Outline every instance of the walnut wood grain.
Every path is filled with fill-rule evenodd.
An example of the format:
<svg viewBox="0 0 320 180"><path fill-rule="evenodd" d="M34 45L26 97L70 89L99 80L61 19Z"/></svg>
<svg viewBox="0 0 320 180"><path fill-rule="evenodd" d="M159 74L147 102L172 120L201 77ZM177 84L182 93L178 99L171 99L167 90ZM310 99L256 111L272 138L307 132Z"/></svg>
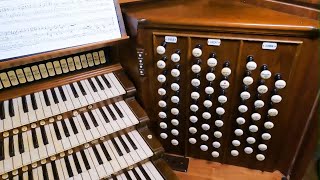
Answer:
<svg viewBox="0 0 320 180"><path fill-rule="evenodd" d="M160 159L153 160L153 163L158 170L164 178L164 179L169 180L177 180L179 179L177 175L174 173L170 167L163 159L159 158Z"/></svg>
<svg viewBox="0 0 320 180"><path fill-rule="evenodd" d="M139 104L136 100L135 98L130 98L126 99L126 102L134 114L135 114L139 121L138 127L146 126L150 119L149 118L144 110Z"/></svg>
<svg viewBox="0 0 320 180"><path fill-rule="evenodd" d="M138 129L139 132L143 138L147 143L151 149L154 153L154 158L161 157L162 153L163 155L164 150L162 146L158 140L157 141L157 136L155 136L146 126Z"/></svg>
<svg viewBox="0 0 320 180"><path fill-rule="evenodd" d="M114 72L115 75L121 84L124 88L126 92L126 97L131 97L135 95L136 91L136 89L133 84L129 79L128 77L123 70L118 70Z"/></svg>

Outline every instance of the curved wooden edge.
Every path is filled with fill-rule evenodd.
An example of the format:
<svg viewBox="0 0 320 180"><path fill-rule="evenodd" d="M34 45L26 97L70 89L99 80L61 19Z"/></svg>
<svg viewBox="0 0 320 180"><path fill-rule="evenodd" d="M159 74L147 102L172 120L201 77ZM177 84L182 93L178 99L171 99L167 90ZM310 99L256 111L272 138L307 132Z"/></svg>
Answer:
<svg viewBox="0 0 320 180"><path fill-rule="evenodd" d="M126 102L129 107L135 115L139 121L139 124L136 126L139 127L146 126L150 119L149 118L144 110L140 105L135 98L128 98L124 100L126 101Z"/></svg>
<svg viewBox="0 0 320 180"><path fill-rule="evenodd" d="M117 78L121 84L124 88L127 94L126 93L126 97L131 97L135 95L136 91L136 89L133 83L129 79L125 72L121 69L122 70L118 70L114 72L114 74Z"/></svg>
<svg viewBox="0 0 320 180"><path fill-rule="evenodd" d="M179 178L177 176L167 163L161 158L158 159L153 161L153 163L158 170L164 178L164 179L169 180L178 180Z"/></svg>
<svg viewBox="0 0 320 180"><path fill-rule="evenodd" d="M154 153L153 159L154 158L159 158L164 153L164 149L161 144L156 137L150 130L147 126L145 126L140 128L139 127L138 131L145 141L149 146Z"/></svg>
<svg viewBox="0 0 320 180"><path fill-rule="evenodd" d="M79 53L91 50L102 48L107 46L111 46L122 42L129 39L129 36L125 35L124 34L121 38L108 41L104 41L93 43L78 46L67 48L56 50L51 51L37 54L24 56L22 57L14 58L3 61L0 62L0 70L2 70L15 67L32 63L38 62L55 58L68 55L73 54Z"/></svg>

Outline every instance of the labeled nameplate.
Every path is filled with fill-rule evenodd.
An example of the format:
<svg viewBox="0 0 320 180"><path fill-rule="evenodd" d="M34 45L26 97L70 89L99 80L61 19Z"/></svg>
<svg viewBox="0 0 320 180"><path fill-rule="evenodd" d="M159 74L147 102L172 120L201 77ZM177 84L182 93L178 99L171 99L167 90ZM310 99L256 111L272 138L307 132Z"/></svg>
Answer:
<svg viewBox="0 0 320 180"><path fill-rule="evenodd" d="M271 42L263 42L262 47L262 49L269 50L276 50L277 46L277 43Z"/></svg>
<svg viewBox="0 0 320 180"><path fill-rule="evenodd" d="M12 86L15 86L19 84L17 77L14 71L12 70L10 71L7 72L7 73Z"/></svg>
<svg viewBox="0 0 320 180"><path fill-rule="evenodd" d="M89 67L95 66L94 65L93 58L91 53L90 53L86 54L86 55L88 62Z"/></svg>
<svg viewBox="0 0 320 180"><path fill-rule="evenodd" d="M55 72L52 62L47 62L46 65L48 72L49 76L55 76Z"/></svg>
<svg viewBox="0 0 320 180"><path fill-rule="evenodd" d="M61 59L60 62L63 73L68 73L69 71L68 65L66 59Z"/></svg>
<svg viewBox="0 0 320 180"><path fill-rule="evenodd" d="M88 62L85 55L81 55L80 57L81 63L83 68L87 68L88 66Z"/></svg>
<svg viewBox="0 0 320 180"><path fill-rule="evenodd" d="M177 37L175 36L165 36L165 42L170 43L177 43Z"/></svg>
<svg viewBox="0 0 320 180"><path fill-rule="evenodd" d="M41 79L41 75L39 69L37 68L39 67L35 65L31 67L31 69L33 73L35 80L37 80Z"/></svg>
<svg viewBox="0 0 320 180"><path fill-rule="evenodd" d="M50 76L49 75L45 65L43 64L41 64L37 67L39 67L40 72L42 76L42 78L46 78Z"/></svg>
<svg viewBox="0 0 320 180"><path fill-rule="evenodd" d="M60 61L55 61L54 60L53 65L55 69L55 71L57 75L62 74L62 71L61 66L59 62Z"/></svg>
<svg viewBox="0 0 320 180"><path fill-rule="evenodd" d="M25 75L28 82L30 82L34 81L34 78L30 67L26 67L22 70L24 70Z"/></svg>
<svg viewBox="0 0 320 180"><path fill-rule="evenodd" d="M22 69L17 69L16 72L17 77L19 81L19 83L24 84L22 83L26 83L26 79L24 73Z"/></svg>
<svg viewBox="0 0 320 180"><path fill-rule="evenodd" d="M73 58L67 58L67 63L70 71L75 71L75 67L74 63Z"/></svg>
<svg viewBox="0 0 320 180"><path fill-rule="evenodd" d="M211 46L220 46L221 44L221 40L219 39L208 39L207 42L208 45Z"/></svg>
<svg viewBox="0 0 320 180"><path fill-rule="evenodd" d="M4 73L4 72L0 74L0 78L4 87L7 88L5 87L10 87L11 85L8 77L6 73Z"/></svg>
<svg viewBox="0 0 320 180"><path fill-rule="evenodd" d="M81 62L79 56L76 56L72 59L74 59L75 66L77 70L78 70L82 69Z"/></svg>
<svg viewBox="0 0 320 180"><path fill-rule="evenodd" d="M93 54L94 63L95 65L99 65L100 63L99 54L96 52L91 53Z"/></svg>
<svg viewBox="0 0 320 180"><path fill-rule="evenodd" d="M99 56L101 63L102 64L106 63L106 60L105 55L103 50L100 50L99 52Z"/></svg>

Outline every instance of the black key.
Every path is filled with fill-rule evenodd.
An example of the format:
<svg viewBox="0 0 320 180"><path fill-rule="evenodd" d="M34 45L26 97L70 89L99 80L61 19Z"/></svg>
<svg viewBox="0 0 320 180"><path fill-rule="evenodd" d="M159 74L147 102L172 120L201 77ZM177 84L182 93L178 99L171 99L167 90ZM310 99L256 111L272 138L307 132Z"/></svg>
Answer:
<svg viewBox="0 0 320 180"><path fill-rule="evenodd" d="M111 85L104 75L101 76L103 80L106 84L108 88L111 88Z"/></svg>
<svg viewBox="0 0 320 180"><path fill-rule="evenodd" d="M138 166L138 167L143 174L144 176L147 180L151 180L151 179L148 175L145 170L141 165L140 163Z"/></svg>
<svg viewBox="0 0 320 180"><path fill-rule="evenodd" d="M95 127L99 126L99 125L96 120L92 112L90 111L88 111L88 113Z"/></svg>
<svg viewBox="0 0 320 180"><path fill-rule="evenodd" d="M138 173L137 173L135 169L132 169L132 171L137 180L141 180L141 178Z"/></svg>
<svg viewBox="0 0 320 180"><path fill-rule="evenodd" d="M44 126L40 126L40 129L42 138L44 145L47 145L49 143L48 140L45 130Z"/></svg>
<svg viewBox="0 0 320 180"><path fill-rule="evenodd" d="M31 130L32 135L32 139L34 147L34 148L38 148L39 147L38 140L36 135L36 131L33 127Z"/></svg>
<svg viewBox="0 0 320 180"><path fill-rule="evenodd" d="M99 77L94 77L99 86L101 90L105 90L105 89L102 84L98 78Z"/></svg>
<svg viewBox="0 0 320 180"><path fill-rule="evenodd" d="M59 180L59 177L56 165L55 161L51 161L51 165L53 174L55 180Z"/></svg>
<svg viewBox="0 0 320 180"><path fill-rule="evenodd" d="M117 112L120 117L123 118L124 117L121 111L117 105L118 104L113 103L112 105Z"/></svg>
<svg viewBox="0 0 320 180"><path fill-rule="evenodd" d="M13 136L9 136L9 153L10 157L13 157L15 155L14 148L14 143Z"/></svg>
<svg viewBox="0 0 320 180"><path fill-rule="evenodd" d="M97 148L96 150L96 146L92 146L93 151L96 157L98 162L100 165L104 163L103 162L99 154Z"/></svg>
<svg viewBox="0 0 320 180"><path fill-rule="evenodd" d="M25 152L24 148L24 144L23 140L22 133L19 133L18 136L18 140L19 150L20 154L24 153Z"/></svg>
<svg viewBox="0 0 320 180"><path fill-rule="evenodd" d="M118 151L119 156L123 156L123 152L122 154L121 150L118 145L115 141L114 139L115 138L111 139L111 141L116 149L117 153Z"/></svg>
<svg viewBox="0 0 320 180"><path fill-rule="evenodd" d="M129 135L126 133L125 135L131 145L132 146L134 150L139 149L137 147Z"/></svg>
<svg viewBox="0 0 320 180"><path fill-rule="evenodd" d="M124 173L126 177L128 180L132 180L130 176L127 171L124 171Z"/></svg>
<svg viewBox="0 0 320 180"><path fill-rule="evenodd" d="M114 114L108 105L104 107L108 108L107 109L110 115L112 116L113 120L117 120L116 116Z"/></svg>
<svg viewBox="0 0 320 180"><path fill-rule="evenodd" d="M69 131L64 120L62 120L61 123L66 136L67 137L71 136L70 135Z"/></svg>
<svg viewBox="0 0 320 180"><path fill-rule="evenodd" d="M83 150L80 150L80 153L84 163L87 170L91 169L90 164L89 165L88 160Z"/></svg>
<svg viewBox="0 0 320 180"><path fill-rule="evenodd" d="M9 113L10 117L11 117L15 116L13 104L13 102L11 98L9 101Z"/></svg>
<svg viewBox="0 0 320 180"><path fill-rule="evenodd" d="M82 173L82 171L81 167L79 163L79 161L75 153L73 155L72 153L73 160L74 158L74 163L76 167L78 173Z"/></svg>
<svg viewBox="0 0 320 180"><path fill-rule="evenodd" d="M84 96L87 95L87 94L81 83L81 82L78 81L77 83L80 89L80 90Z"/></svg>
<svg viewBox="0 0 320 180"><path fill-rule="evenodd" d="M67 101L65 94L62 87L60 86L59 85L58 89L60 93L61 97L63 101Z"/></svg>
<svg viewBox="0 0 320 180"><path fill-rule="evenodd" d="M106 122L109 123L110 122L107 116L101 107L100 106L99 110L103 117Z"/></svg>
<svg viewBox="0 0 320 180"><path fill-rule="evenodd" d="M44 90L43 92L42 90L44 97L46 106L50 106L51 104L49 100L49 98L46 90Z"/></svg>
<svg viewBox="0 0 320 180"><path fill-rule="evenodd" d="M33 93L30 95L31 99L32 106L34 110L37 110L38 108L35 97L34 93Z"/></svg>
<svg viewBox="0 0 320 180"><path fill-rule="evenodd" d="M127 153L131 152L130 151L129 147L127 145L124 141L121 136L118 136L118 137L120 141Z"/></svg>
<svg viewBox="0 0 320 180"><path fill-rule="evenodd" d="M116 176L113 174L111 176L113 180L118 180Z"/></svg>
<svg viewBox="0 0 320 180"><path fill-rule="evenodd" d="M42 167L43 179L45 180L49 180L48 175L46 164L41 165Z"/></svg>
<svg viewBox="0 0 320 180"><path fill-rule="evenodd" d="M58 98L55 91L53 90L55 89L50 89L50 90L52 94L53 99L55 104L58 104L59 102Z"/></svg>
<svg viewBox="0 0 320 180"><path fill-rule="evenodd" d="M57 139L60 140L62 139L61 134L59 131L59 129L56 122L53 123L53 124L56 135Z"/></svg>
<svg viewBox="0 0 320 180"><path fill-rule="evenodd" d="M64 158L67 170L69 177L73 177L74 176L72 170L68 157L69 156L65 156Z"/></svg>
<svg viewBox="0 0 320 180"><path fill-rule="evenodd" d="M77 128L72 117L71 119L70 117L69 121L71 125L72 129L74 133L75 134L79 133L78 132Z"/></svg>
<svg viewBox="0 0 320 180"><path fill-rule="evenodd" d="M88 129L89 131L90 127L85 116L83 115L85 114L80 114L81 118L82 119L84 124L86 128L87 131Z"/></svg>
<svg viewBox="0 0 320 180"><path fill-rule="evenodd" d="M100 145L108 161L112 160L103 142L101 142Z"/></svg>
<svg viewBox="0 0 320 180"><path fill-rule="evenodd" d="M0 161L3 160L4 160L4 143L3 139L0 139Z"/></svg>
<svg viewBox="0 0 320 180"><path fill-rule="evenodd" d="M70 84L69 84L73 93L75 98L78 98L79 96L75 88L72 83Z"/></svg>
<svg viewBox="0 0 320 180"><path fill-rule="evenodd" d="M26 96L22 96L22 104L24 113L27 113L28 112L28 108L26 98Z"/></svg>
<svg viewBox="0 0 320 180"><path fill-rule="evenodd" d="M33 180L33 173L32 169L29 169L28 172L28 180Z"/></svg>
<svg viewBox="0 0 320 180"><path fill-rule="evenodd" d="M88 81L94 92L97 92L97 89L91 79L90 77L88 80Z"/></svg>
<svg viewBox="0 0 320 180"><path fill-rule="evenodd" d="M19 173L19 180L23 180L23 173Z"/></svg>
<svg viewBox="0 0 320 180"><path fill-rule="evenodd" d="M2 100L0 103L0 120L5 119L5 117L4 104Z"/></svg>

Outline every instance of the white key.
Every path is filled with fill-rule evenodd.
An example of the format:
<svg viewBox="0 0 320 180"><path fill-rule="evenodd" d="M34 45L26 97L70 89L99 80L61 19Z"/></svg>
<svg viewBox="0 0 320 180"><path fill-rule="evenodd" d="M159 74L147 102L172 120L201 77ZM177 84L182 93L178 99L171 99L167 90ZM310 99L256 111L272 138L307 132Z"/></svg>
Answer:
<svg viewBox="0 0 320 180"><path fill-rule="evenodd" d="M87 112L85 112L84 115L85 116L90 127L91 134L92 134L94 139L97 139L101 137L99 132L96 127L95 127L91 118Z"/></svg>
<svg viewBox="0 0 320 180"><path fill-rule="evenodd" d="M112 140L109 140L107 141L109 146L113 152L116 160L117 160L121 168L122 169L128 167L128 165L123 156L119 156L118 151L117 153L116 149L111 141Z"/></svg>
<svg viewBox="0 0 320 180"><path fill-rule="evenodd" d="M35 162L39 160L40 160L39 153L38 149L35 149L33 144L31 130L26 132L27 134L29 146L30 152L31 162Z"/></svg>
<svg viewBox="0 0 320 180"><path fill-rule="evenodd" d="M18 135L14 135L13 138L14 144L14 148L15 156L13 156L13 161L14 169L16 169L22 166L22 159L21 155L19 151L19 146Z"/></svg>
<svg viewBox="0 0 320 180"><path fill-rule="evenodd" d="M119 175L121 176L122 180L128 180L124 174Z"/></svg>
<svg viewBox="0 0 320 180"><path fill-rule="evenodd" d="M119 91L120 95L127 93L126 92L122 85L121 85L119 81L115 76L113 73L112 73L108 74L108 75L117 89Z"/></svg>
<svg viewBox="0 0 320 180"><path fill-rule="evenodd" d="M43 173L42 168L40 165L37 169L37 175L39 180L45 179L43 177Z"/></svg>
<svg viewBox="0 0 320 180"><path fill-rule="evenodd" d="M13 168L13 163L12 159L9 154L9 138L7 137L8 138L4 138L4 156L5 154L4 159L4 171L7 172L12 170Z"/></svg>
<svg viewBox="0 0 320 180"><path fill-rule="evenodd" d="M97 150L100 155L101 159L102 159L104 168L106 171L106 176L108 176L112 174L114 172L115 172L112 167L111 165L105 156L103 150L101 148L100 144L97 144L96 147Z"/></svg>
<svg viewBox="0 0 320 180"><path fill-rule="evenodd" d="M65 85L66 88L69 94L69 98L70 97L72 102L74 106L75 109L76 107L76 109L81 107L81 104L79 100L77 100L79 99L75 97L70 86L71 85Z"/></svg>
<svg viewBox="0 0 320 180"><path fill-rule="evenodd" d="M95 155L92 148L90 148L92 147L88 148L89 153L90 153L91 158L92 162L93 160L94 166L95 167L100 178L102 178L106 176L107 174L103 166L104 165L101 165L99 164Z"/></svg>
<svg viewBox="0 0 320 180"><path fill-rule="evenodd" d="M129 136L137 147L137 149L135 150L141 159L145 159L148 158L148 155L144 152L142 148L138 142L135 138L133 134L130 132L128 134Z"/></svg>
<svg viewBox="0 0 320 180"><path fill-rule="evenodd" d="M126 101L120 101L115 104L119 104L118 106L121 111L120 106L122 107L122 113L124 113L125 112L130 120L134 123L132 124L138 124L139 122L137 118L133 113L129 106L124 102Z"/></svg>
<svg viewBox="0 0 320 180"><path fill-rule="evenodd" d="M154 154L153 153L152 151L143 139L139 133L135 130L133 131L132 132L132 133L136 139L139 143L142 148L149 157L150 157Z"/></svg>
<svg viewBox="0 0 320 180"><path fill-rule="evenodd" d="M78 118L74 117L72 117L73 121L74 122L76 127L78 131L78 133L76 135L77 139L79 143L79 144L83 144L87 142L84 136L83 131L78 121Z"/></svg>
<svg viewBox="0 0 320 180"><path fill-rule="evenodd" d="M128 147L129 147L130 151L129 153L132 158L134 161L136 163L142 160L141 158L140 160L140 157L137 153L133 148L129 142L125 135L121 135L122 138Z"/></svg>
<svg viewBox="0 0 320 180"><path fill-rule="evenodd" d="M64 150L61 140L58 140L56 134L55 130L54 132L54 128L53 124L49 124L49 127L53 141L54 146L56 151L56 153L60 153L60 152L64 151Z"/></svg>
<svg viewBox="0 0 320 180"><path fill-rule="evenodd" d="M63 161L59 159L55 161L56 166L58 175L59 177L59 179L64 179L65 178L63 169L62 168L61 161Z"/></svg>
<svg viewBox="0 0 320 180"><path fill-rule="evenodd" d="M62 90L63 91L66 98L65 104L66 106L68 111L70 111L76 109L73 104L71 98L69 94L66 86L61 86Z"/></svg>
<svg viewBox="0 0 320 180"><path fill-rule="evenodd" d="M80 176L81 179L81 175L79 175L79 173L77 171L75 164L75 162L72 155L69 155L68 158L69 159L69 163L71 167L74 177L72 178L77 179L79 179ZM77 176L78 174L79 176Z"/></svg>
<svg viewBox="0 0 320 180"><path fill-rule="evenodd" d="M96 114L96 110L93 110L91 111L96 120L99 125L100 126L96 127L97 129L100 134L100 136L104 136L108 134L109 134L105 128L104 125L105 127L104 121L105 123L104 119L102 122L101 120L97 113Z"/></svg>
<svg viewBox="0 0 320 180"><path fill-rule="evenodd" d="M105 94L110 98L110 97L114 97L117 96L113 94L107 85L103 80L101 76L97 76L97 77L105 89L104 90Z"/></svg>
<svg viewBox="0 0 320 180"><path fill-rule="evenodd" d="M110 74L105 74L103 75L108 81L111 86L110 88L109 88L112 93L114 96L118 96L121 95L117 88L115 84L111 79L109 75L113 73L108 73Z"/></svg>
<svg viewBox="0 0 320 180"><path fill-rule="evenodd" d="M121 118L120 117L117 112L112 105L109 105L109 107L115 116L117 120L116 121L121 129L123 129L129 126L127 124L126 125L123 119Z"/></svg>
<svg viewBox="0 0 320 180"><path fill-rule="evenodd" d="M80 81L79 83L81 84L86 93L86 95L84 95L88 103L88 104L92 104L95 103L95 99L94 101L92 94L91 96L91 93L86 85L87 84L83 82L85 81Z"/></svg>
<svg viewBox="0 0 320 180"><path fill-rule="evenodd" d="M156 168L155 167L150 161L149 161L145 163L146 167L148 168L155 178L155 179L159 180L163 180L163 178Z"/></svg>
<svg viewBox="0 0 320 180"><path fill-rule="evenodd" d="M27 132L23 132L22 135L23 139L24 151L25 149L24 153L21 154L23 163L23 165L27 165L31 163L30 150L29 145Z"/></svg>
<svg viewBox="0 0 320 180"><path fill-rule="evenodd" d="M4 169L4 161L0 161L0 174L3 174L5 172Z"/></svg>
<svg viewBox="0 0 320 180"><path fill-rule="evenodd" d="M34 93L35 99L38 107L39 108L35 110L36 116L38 120L44 119L45 117L44 110L43 112L42 105L39 93Z"/></svg>
<svg viewBox="0 0 320 180"><path fill-rule="evenodd" d="M48 176L49 180L54 180L54 177L51 163L47 163L46 165L47 173L48 171Z"/></svg>
<svg viewBox="0 0 320 180"><path fill-rule="evenodd" d="M98 93L99 92L94 92L94 91L91 86L89 82L87 81L89 80L83 80L83 81L86 85L92 96L95 101L95 102L99 102L102 101Z"/></svg>
<svg viewBox="0 0 320 180"><path fill-rule="evenodd" d="M69 179L70 178L68 173L66 164L64 158L62 158L61 160L60 158L61 169L63 170L64 178L65 179Z"/></svg>
<svg viewBox="0 0 320 180"><path fill-rule="evenodd" d="M37 118L36 113L33 109L32 104L31 97L30 95L26 95L26 100L28 108L28 112L29 120L30 123L34 122L38 120L41 120Z"/></svg>
<svg viewBox="0 0 320 180"><path fill-rule="evenodd" d="M48 142L49 143L45 145L47 150L48 156L52 156L52 155L56 154L55 146L54 145L56 144L54 144L50 129L49 125L45 125L44 127L46 135L47 135Z"/></svg>
<svg viewBox="0 0 320 180"><path fill-rule="evenodd" d="M118 145L123 155L123 157L126 161L129 166L133 165L135 163L133 159L132 158L129 153L127 153L120 141L118 137L113 138L115 139L115 141Z"/></svg>
<svg viewBox="0 0 320 180"><path fill-rule="evenodd" d="M110 123L107 122L103 116L101 112L102 110L103 112L102 108L100 112L100 109L101 108L97 109L96 109L92 111L96 113L93 114L97 113L96 114L99 118L101 123L102 123L107 134L111 134L113 131L114 133L114 131L111 126Z"/></svg>
<svg viewBox="0 0 320 180"><path fill-rule="evenodd" d="M38 180L39 179L38 176L38 168L33 168L35 169L32 169L33 178L34 180Z"/></svg>
<svg viewBox="0 0 320 180"><path fill-rule="evenodd" d="M76 136L74 133L70 123L70 120L68 119L64 119L64 121L66 125L70 135L68 138L70 142L72 147L76 147L76 146L80 145Z"/></svg>
<svg viewBox="0 0 320 180"><path fill-rule="evenodd" d="M23 180L28 180L29 179L28 174L28 172L24 172L23 175Z"/></svg>
<svg viewBox="0 0 320 180"><path fill-rule="evenodd" d="M52 116L52 112L50 106L47 106L45 103L45 101L44 96L42 91L41 91L39 92L38 92L41 102L43 111L44 113L45 118L50 117Z"/></svg>
<svg viewBox="0 0 320 180"><path fill-rule="evenodd" d="M77 116L77 117L79 125L80 125L80 129L81 128L83 133L86 140L86 142L88 142L94 140L94 139L90 131L86 129L86 128L80 115Z"/></svg>
<svg viewBox="0 0 320 180"><path fill-rule="evenodd" d="M123 180L121 175L118 175L116 176L117 180Z"/></svg>
<svg viewBox="0 0 320 180"><path fill-rule="evenodd" d="M94 179L99 179L99 176L97 170L95 169L95 165L93 164L93 160L92 160L88 149L85 149L84 152L90 166L90 169L88 170L91 178Z"/></svg>
<svg viewBox="0 0 320 180"><path fill-rule="evenodd" d="M61 135L62 139L61 140L64 150L67 150L71 148L71 144L69 140L66 136L64 130L63 132L63 128L62 125L60 121L57 121L57 125L59 129L59 131Z"/></svg>
<svg viewBox="0 0 320 180"><path fill-rule="evenodd" d="M11 118L9 114L9 100L7 100L3 102L4 109L5 113L5 119L3 121L3 129L6 130L12 129L12 122Z"/></svg>
<svg viewBox="0 0 320 180"><path fill-rule="evenodd" d="M114 131L115 132L121 129L122 129L124 128L120 128L120 127L116 121L114 120L113 119L109 113L106 107L105 106L103 107L102 108L108 118L110 122L110 124Z"/></svg>
<svg viewBox="0 0 320 180"><path fill-rule="evenodd" d="M17 103L20 115L20 125L18 124L13 123L13 127L18 127L22 125L29 124L28 114L23 111L22 99L21 97L17 97L19 98L15 98L17 99Z"/></svg>
<svg viewBox="0 0 320 180"><path fill-rule="evenodd" d="M48 157L47 150L46 152L46 147L43 142L43 139L42 139L40 127L36 128L36 131L38 142L39 147L38 148L40 159L42 159Z"/></svg>
<svg viewBox="0 0 320 180"><path fill-rule="evenodd" d="M77 151L76 155L79 162L79 164L81 168L82 172L81 175L82 179L87 180L91 180L91 178L89 174L89 173L86 168L83 160L79 151L78 153ZM94 180L93 178L92 180Z"/></svg>
<svg viewBox="0 0 320 180"><path fill-rule="evenodd" d="M128 172L128 173L131 179L133 180L137 180L135 176L131 170L129 171Z"/></svg>
<svg viewBox="0 0 320 180"><path fill-rule="evenodd" d="M58 88L55 88L53 89L56 94L58 101L59 101L57 105L58 105L59 108L61 113L63 113L69 111L66 105L62 99L61 95Z"/></svg>
<svg viewBox="0 0 320 180"><path fill-rule="evenodd" d="M123 111L121 106L116 102L115 104L111 104L113 105L111 106L116 114L118 115L120 119L122 119L122 120L126 125L128 127L132 126L133 125L134 125L132 121L128 118L127 114ZM122 114L124 116L121 118L120 116L115 109L115 106L118 107L118 108Z"/></svg>
<svg viewBox="0 0 320 180"><path fill-rule="evenodd" d="M109 145L107 141L103 142L103 143L105 146L111 158L111 160L109 161L115 173L116 172L118 171L121 170L121 168L113 151Z"/></svg>
<svg viewBox="0 0 320 180"><path fill-rule="evenodd" d="M57 104L54 103L56 102L54 102L52 94L50 89L48 89L46 90L48 97L48 98L50 102L51 105L50 105L52 112L53 115L57 115L61 113L59 108Z"/></svg>
<svg viewBox="0 0 320 180"><path fill-rule="evenodd" d="M145 164L143 164L141 165L144 170L145 170L149 177L153 180L157 180L153 175L150 170L149 170Z"/></svg>
<svg viewBox="0 0 320 180"><path fill-rule="evenodd" d="M17 98L13 99L12 98L14 110L15 114L15 116L11 117L12 123L12 127L15 128L13 127L17 127L21 126L21 122L20 119L21 121L20 113L19 109L18 102Z"/></svg>
<svg viewBox="0 0 320 180"><path fill-rule="evenodd" d="M92 81L96 88L97 88L98 92L99 95L101 100L105 100L109 98L111 98L107 96L104 91L100 89L100 87L95 79L96 78L91 78Z"/></svg>
<svg viewBox="0 0 320 180"><path fill-rule="evenodd" d="M137 167L133 168L135 169L141 179L142 180L146 180L145 176L143 174L139 168Z"/></svg>
<svg viewBox="0 0 320 180"><path fill-rule="evenodd" d="M85 96L84 97L77 83L73 83L73 85L76 91L79 96L78 98L80 102L81 106L85 106L89 105L89 104L86 99Z"/></svg>

